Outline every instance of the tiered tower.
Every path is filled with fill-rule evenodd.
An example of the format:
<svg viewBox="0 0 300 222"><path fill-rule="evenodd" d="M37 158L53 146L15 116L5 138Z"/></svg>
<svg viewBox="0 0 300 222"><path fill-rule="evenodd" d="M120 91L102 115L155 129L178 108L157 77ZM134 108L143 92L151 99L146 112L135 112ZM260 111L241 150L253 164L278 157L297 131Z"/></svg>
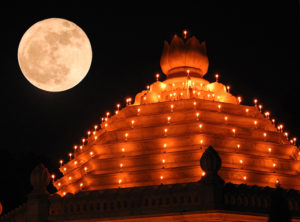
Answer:
<svg viewBox="0 0 300 222"><path fill-rule="evenodd" d="M220 176L227 182L237 184L246 183L250 185L267 186L274 187L280 185L285 188L291 188L300 190L300 182L298 178L300 170L299 151L295 144L271 121L268 113L264 114L258 106L249 106L241 105L241 98L231 95L229 89L218 81L211 83L203 78L208 69L208 60L205 42L200 43L196 37L186 38L181 38L175 35L170 44L165 42L161 63L162 72L167 75L167 79L162 82L158 80L141 92L136 95L134 103L130 99L126 100L127 106L120 110L119 105L114 115L107 113L101 124L95 126L75 149L74 153L70 155L71 160L59 167L64 176L54 182L59 194L63 196L69 192L76 193L82 190L99 190L119 187L123 188L165 184L172 184L198 181L201 177L205 177L205 172L201 170L199 161L203 153L208 146L213 146L220 156L222 161Z"/></svg>

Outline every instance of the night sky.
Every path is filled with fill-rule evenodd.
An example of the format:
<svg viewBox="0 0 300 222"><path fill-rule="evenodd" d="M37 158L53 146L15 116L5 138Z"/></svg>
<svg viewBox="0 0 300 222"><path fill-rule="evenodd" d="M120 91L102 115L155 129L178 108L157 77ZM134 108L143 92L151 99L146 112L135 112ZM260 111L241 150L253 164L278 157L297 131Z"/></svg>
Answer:
<svg viewBox="0 0 300 222"><path fill-rule="evenodd" d="M155 74L160 71L160 58L164 40L170 41L174 34L181 34L183 29L187 29L200 40L206 41L210 67L204 78L213 82L216 71L220 74L220 82L230 85L232 94L243 96L243 104L251 105L256 97L278 122L283 123L290 134L300 138L299 98L300 94L299 79L299 10L298 6L281 6L274 10L269 7L260 7L212 5L202 7L186 6L176 10L166 9L155 10L146 13L129 10L117 11L112 8L88 8L82 7L63 9L45 7L33 13L26 10L2 9L6 13L0 13L1 33L1 122L0 171L1 179L0 200L6 212L26 201L26 197L31 189L29 178L30 172L38 163L43 162L50 172L57 172L60 158L67 160L67 155L93 125L99 121L106 111L114 111L117 102L124 103L126 97L135 95L149 84L155 81ZM90 39L93 51L93 61L89 72L84 80L77 86L64 92L52 93L40 90L29 83L20 70L17 59L18 45L22 36L29 27L40 20L52 17L64 18L73 22L82 28ZM167 15L171 10L173 15Z"/></svg>

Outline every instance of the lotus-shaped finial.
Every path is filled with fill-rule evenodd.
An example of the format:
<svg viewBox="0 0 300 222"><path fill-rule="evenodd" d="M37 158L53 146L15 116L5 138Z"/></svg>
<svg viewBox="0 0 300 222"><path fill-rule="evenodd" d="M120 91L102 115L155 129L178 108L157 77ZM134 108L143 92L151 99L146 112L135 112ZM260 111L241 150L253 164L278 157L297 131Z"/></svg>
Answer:
<svg viewBox="0 0 300 222"><path fill-rule="evenodd" d="M160 63L162 71L168 76L181 76L186 75L186 71L190 69L190 75L197 77L203 77L207 72L209 63L206 50L206 43L204 42L200 43L196 37L194 36L190 38L185 41L177 35L175 34L170 44L166 40L164 43L164 47L161 58Z"/></svg>

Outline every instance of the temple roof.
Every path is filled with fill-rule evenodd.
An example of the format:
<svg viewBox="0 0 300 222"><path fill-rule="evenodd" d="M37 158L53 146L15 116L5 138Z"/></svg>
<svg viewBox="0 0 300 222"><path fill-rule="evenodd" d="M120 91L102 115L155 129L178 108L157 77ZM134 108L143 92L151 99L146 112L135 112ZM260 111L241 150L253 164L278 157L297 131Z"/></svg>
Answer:
<svg viewBox="0 0 300 222"><path fill-rule="evenodd" d="M211 83L201 77L207 72L208 62L204 43L200 44L197 39L192 37L185 42L176 35L171 42L171 47L166 43L161 62L163 71L169 76L165 81L156 81L141 92L137 93L135 100L127 99L125 108L118 106L114 114L107 113L100 123L94 126L82 140L82 144L76 145L70 161L59 167L64 176L54 182L58 194L63 196L67 193L76 193L82 190L99 190L115 188L123 188L194 182L205 176L207 172L199 167L199 160L207 147L212 146L218 152L223 164L220 170L220 175L226 183L257 185L274 187L279 183L285 188L291 188L300 190L300 182L297 178L300 172L300 163L297 146L289 141L288 137L271 120L269 115L264 115L262 111L257 105L253 106L241 105L241 98L232 95L225 85L219 82ZM188 59L179 59L178 66L176 62L180 55ZM176 76L171 70L176 69ZM169 60L168 53L172 54Z"/></svg>

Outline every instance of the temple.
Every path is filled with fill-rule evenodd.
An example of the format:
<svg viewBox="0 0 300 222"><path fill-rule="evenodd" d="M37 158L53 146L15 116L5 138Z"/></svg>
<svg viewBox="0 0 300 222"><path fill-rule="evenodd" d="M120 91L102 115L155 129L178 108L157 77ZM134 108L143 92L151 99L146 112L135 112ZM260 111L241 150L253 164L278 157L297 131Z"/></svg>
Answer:
<svg viewBox="0 0 300 222"><path fill-rule="evenodd" d="M203 78L208 70L209 63L205 42L200 43L196 37L187 37L186 32L182 38L175 34L170 43L165 41L160 63L162 71L167 77L165 81L159 81L160 75L156 74L156 81L141 92L137 93L135 99L127 98L125 108L118 105L113 113L107 112L101 122L90 129L80 144L74 146L74 152L69 154L70 159L67 163L60 162L60 170L63 176L52 182L58 191L50 196L45 189L49 182L49 173L42 165L38 166L33 173L31 179L34 189L27 202L13 213L1 217L0 221L164 221L267 221L268 218L293 217L293 221L300 221L300 152L295 139L290 138L281 125L277 125L268 111L263 111L256 99L253 106L242 105L242 98L230 94L230 87L218 82L219 74L216 75L216 81L211 83ZM275 210L278 204L284 205ZM34 201L41 203L40 208Z"/></svg>

